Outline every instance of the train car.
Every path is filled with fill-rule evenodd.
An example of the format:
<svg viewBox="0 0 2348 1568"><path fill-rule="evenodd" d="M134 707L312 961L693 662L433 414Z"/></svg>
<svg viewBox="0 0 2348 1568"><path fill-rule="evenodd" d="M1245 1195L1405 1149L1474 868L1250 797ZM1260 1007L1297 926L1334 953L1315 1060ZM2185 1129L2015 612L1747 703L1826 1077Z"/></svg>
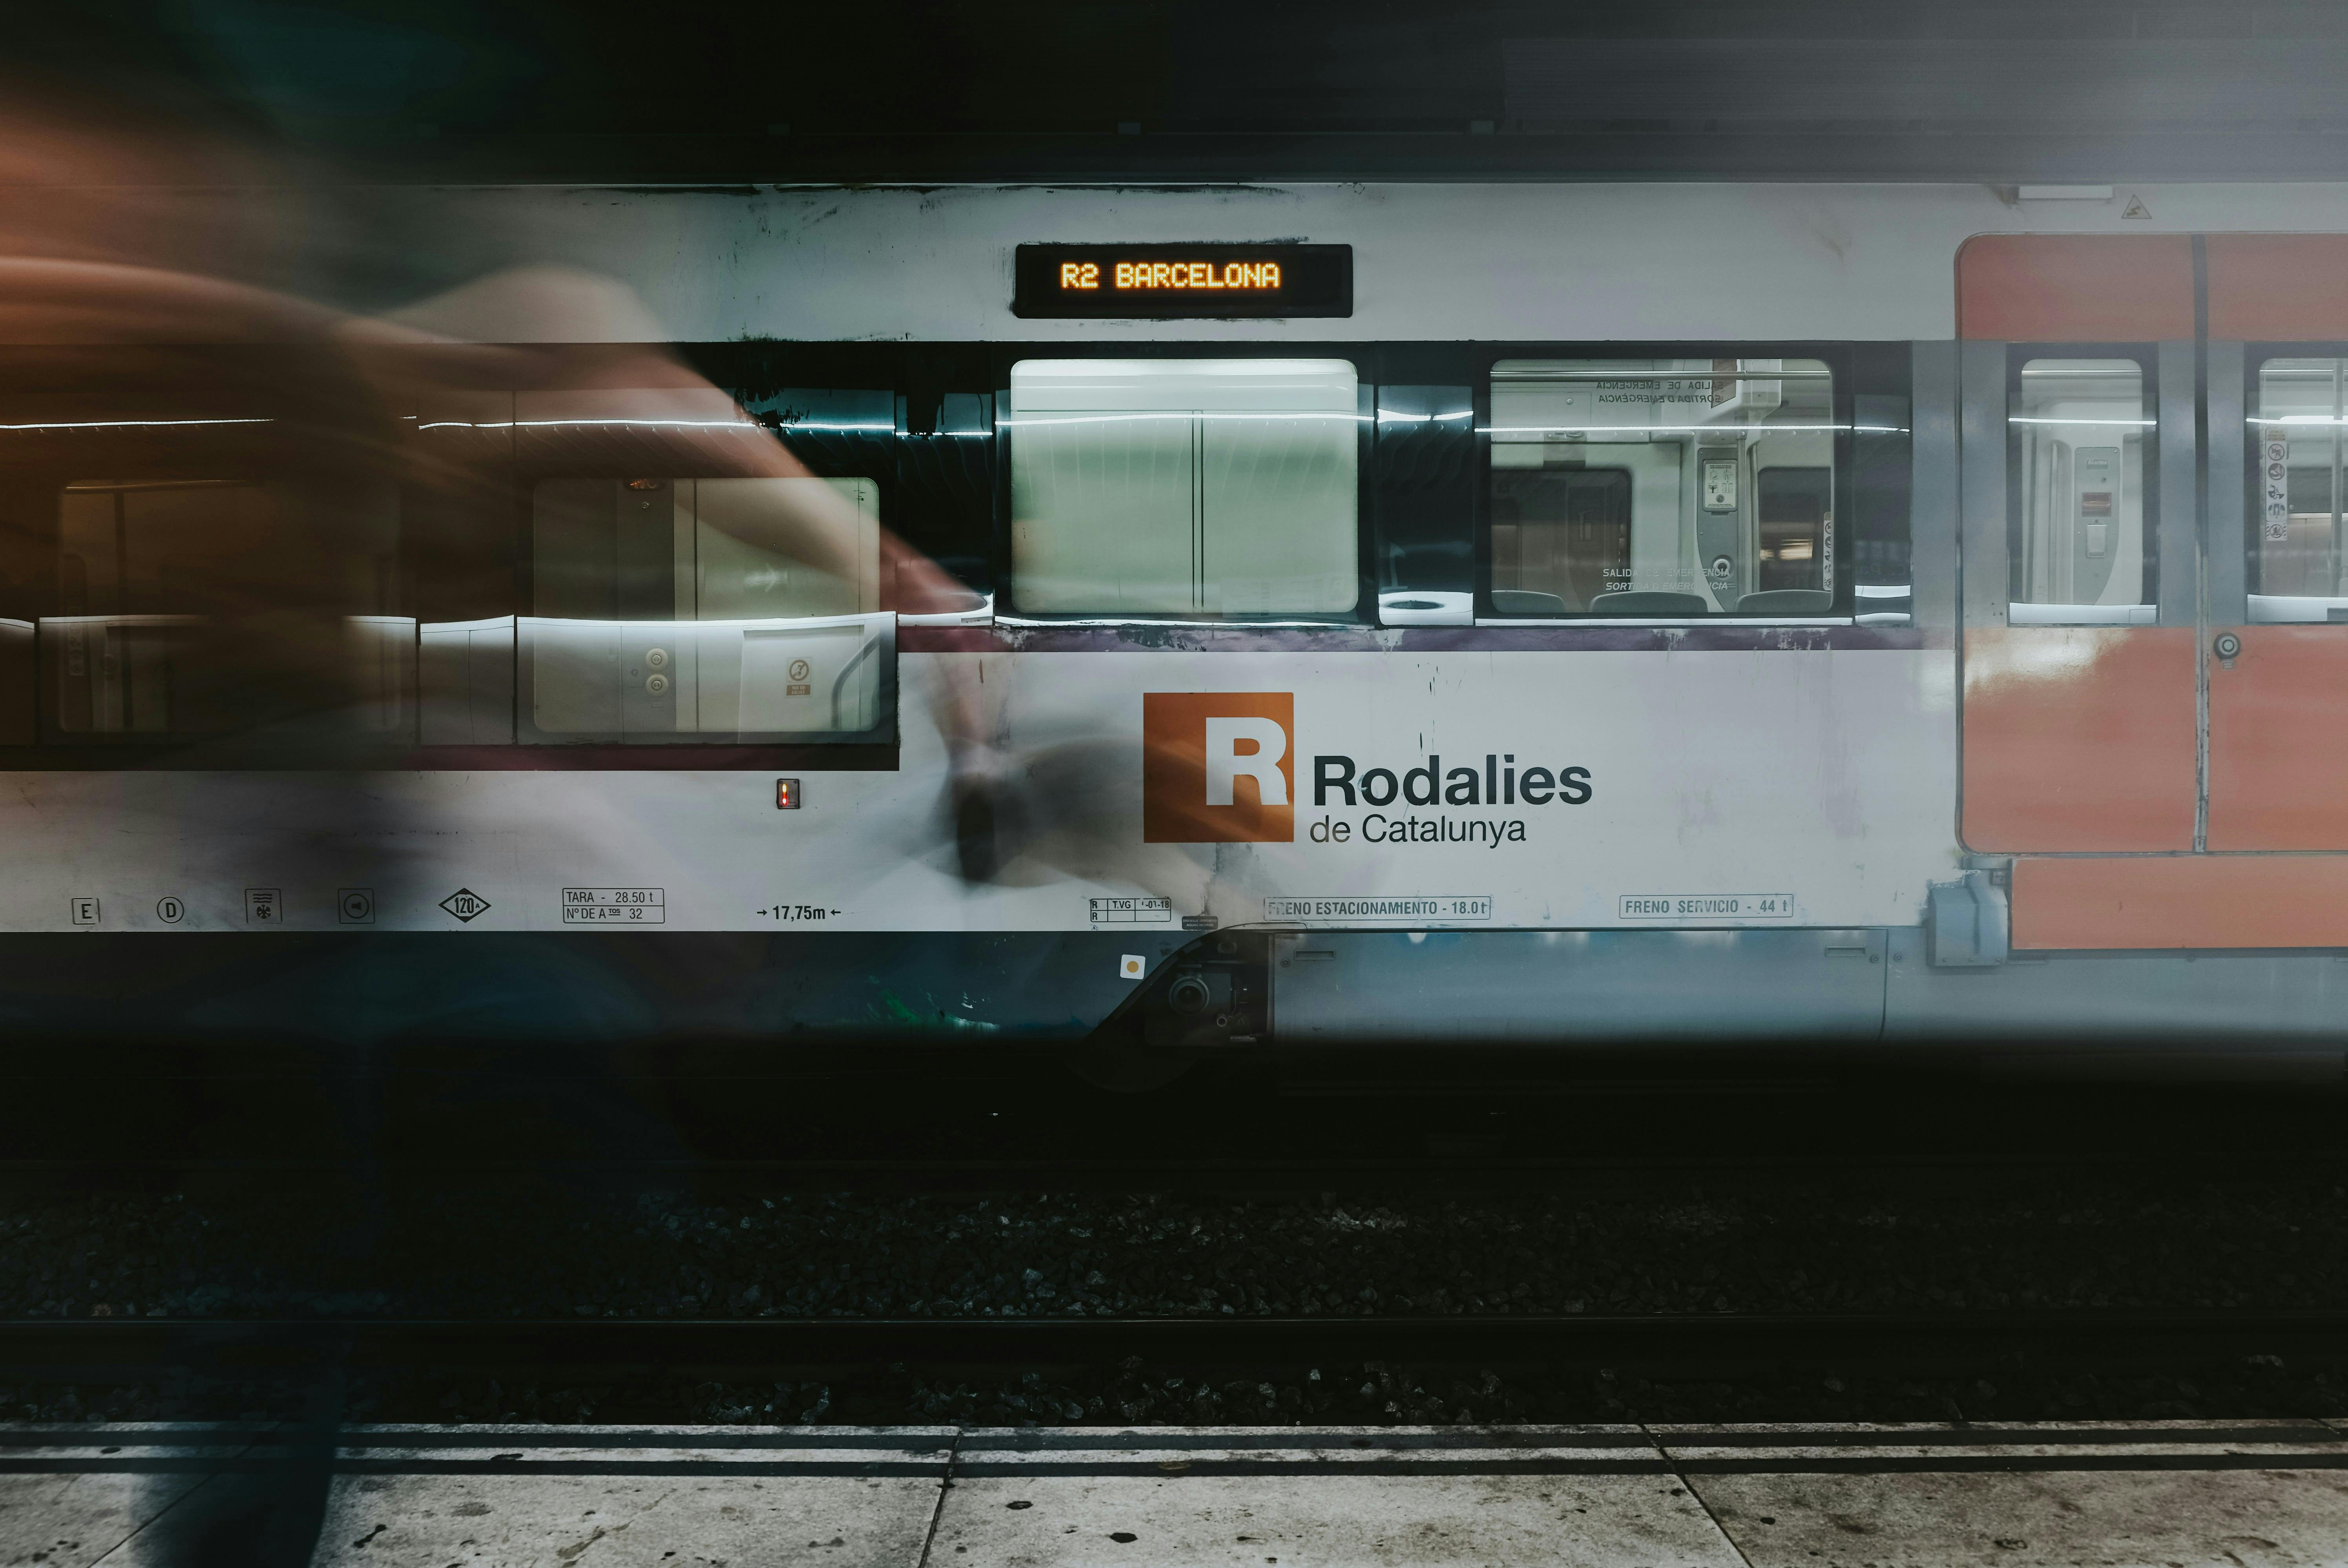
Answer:
<svg viewBox="0 0 2348 1568"><path fill-rule="evenodd" d="M192 317L5 348L0 581L0 1019L39 1036L803 1040L864 1031L1022 1041L1114 1039L1171 1061L1296 1043L2213 1040L2336 1050L2348 999L2348 187L1435 184L1175 189L473 190L355 193L382 244L522 272L389 319L344 302L207 304ZM537 308L589 275L641 303L644 326Z"/></svg>

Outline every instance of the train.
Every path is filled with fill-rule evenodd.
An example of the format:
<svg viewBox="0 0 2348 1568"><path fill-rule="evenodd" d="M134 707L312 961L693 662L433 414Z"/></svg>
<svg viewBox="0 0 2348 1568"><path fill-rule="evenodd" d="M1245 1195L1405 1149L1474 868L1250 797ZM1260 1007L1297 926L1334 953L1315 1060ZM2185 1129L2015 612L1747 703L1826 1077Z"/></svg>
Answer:
<svg viewBox="0 0 2348 1568"><path fill-rule="evenodd" d="M16 281L63 303L16 321L0 382L0 1018L20 1037L797 1040L853 1036L1097 1045L1174 1062L1307 1045L2016 1041L2339 1050L2348 1016L2348 185L2022 186L1683 182L1099 187L460 189L346 191L376 245L440 258L448 286L403 302L205 279Z"/></svg>

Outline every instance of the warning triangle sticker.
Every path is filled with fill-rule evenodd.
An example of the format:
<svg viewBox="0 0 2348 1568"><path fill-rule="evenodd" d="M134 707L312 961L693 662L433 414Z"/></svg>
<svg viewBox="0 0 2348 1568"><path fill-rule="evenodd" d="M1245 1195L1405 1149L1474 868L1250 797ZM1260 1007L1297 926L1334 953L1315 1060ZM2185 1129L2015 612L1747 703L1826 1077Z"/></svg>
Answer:
<svg viewBox="0 0 2348 1568"><path fill-rule="evenodd" d="M2151 215L2139 197L2132 194L2129 199L2121 215L2123 220L2148 220Z"/></svg>

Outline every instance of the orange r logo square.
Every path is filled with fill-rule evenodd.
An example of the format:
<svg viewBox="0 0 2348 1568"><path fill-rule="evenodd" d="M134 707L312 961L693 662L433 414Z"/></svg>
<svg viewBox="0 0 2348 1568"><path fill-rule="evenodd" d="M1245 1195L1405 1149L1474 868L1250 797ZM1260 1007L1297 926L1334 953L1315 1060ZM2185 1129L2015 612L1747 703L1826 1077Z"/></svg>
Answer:
<svg viewBox="0 0 2348 1568"><path fill-rule="evenodd" d="M1144 693L1143 815L1145 843L1293 842L1293 693Z"/></svg>

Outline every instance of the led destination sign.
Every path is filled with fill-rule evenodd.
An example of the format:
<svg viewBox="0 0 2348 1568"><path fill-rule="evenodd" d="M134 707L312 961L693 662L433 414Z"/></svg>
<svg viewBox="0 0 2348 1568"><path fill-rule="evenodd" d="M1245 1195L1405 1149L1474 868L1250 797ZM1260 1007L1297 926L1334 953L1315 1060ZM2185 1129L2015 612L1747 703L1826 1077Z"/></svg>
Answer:
<svg viewBox="0 0 2348 1568"><path fill-rule="evenodd" d="M1352 249L1348 245L1183 243L1153 246L1025 244L1016 248L1014 312L1022 318L1123 318L1341 317L1352 314Z"/></svg>
<svg viewBox="0 0 2348 1568"><path fill-rule="evenodd" d="M1279 291L1282 282L1281 265L1277 261L1217 263L1210 261L1173 262L1160 261L1115 261L1109 275L1117 291L1199 288ZM1059 290L1095 290L1102 286L1102 266L1092 261L1068 261L1059 264Z"/></svg>

